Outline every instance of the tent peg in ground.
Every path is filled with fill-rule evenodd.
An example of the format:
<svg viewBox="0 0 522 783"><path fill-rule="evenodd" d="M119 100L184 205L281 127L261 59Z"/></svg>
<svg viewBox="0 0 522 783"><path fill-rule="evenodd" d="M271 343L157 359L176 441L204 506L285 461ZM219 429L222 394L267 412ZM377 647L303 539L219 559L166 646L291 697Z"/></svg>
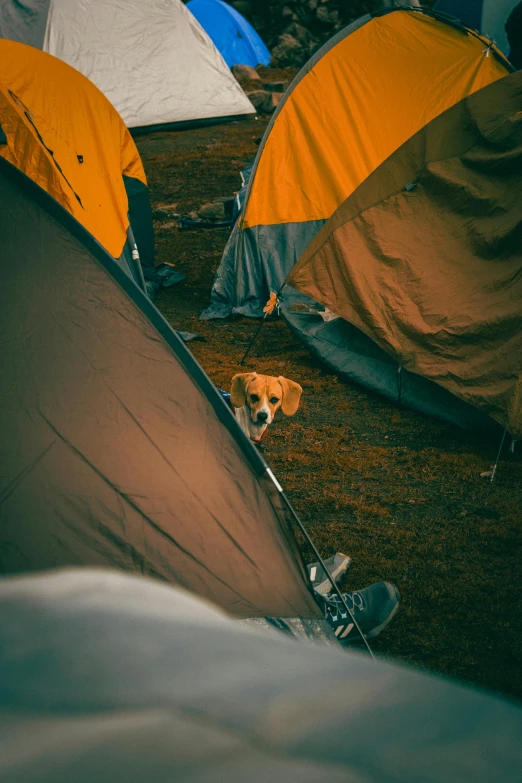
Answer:
<svg viewBox="0 0 522 783"><path fill-rule="evenodd" d="M507 429L504 429L499 447L497 455L496 460L492 468L490 477L490 481L493 482L496 474L501 454L502 449L504 444L507 433Z"/></svg>

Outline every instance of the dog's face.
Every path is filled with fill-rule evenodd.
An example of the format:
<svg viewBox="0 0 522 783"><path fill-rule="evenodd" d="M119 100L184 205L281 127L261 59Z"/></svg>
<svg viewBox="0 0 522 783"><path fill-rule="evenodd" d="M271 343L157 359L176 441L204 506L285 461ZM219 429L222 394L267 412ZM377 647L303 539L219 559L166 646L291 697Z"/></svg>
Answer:
<svg viewBox="0 0 522 783"><path fill-rule="evenodd" d="M282 376L276 377L257 374L255 371L248 373L239 373L233 377L230 396L232 404L236 408L246 407L248 411L248 422L250 434L254 439L259 438L269 424L273 421L276 411L280 408L285 415L291 416L298 410L302 390L302 386Z"/></svg>

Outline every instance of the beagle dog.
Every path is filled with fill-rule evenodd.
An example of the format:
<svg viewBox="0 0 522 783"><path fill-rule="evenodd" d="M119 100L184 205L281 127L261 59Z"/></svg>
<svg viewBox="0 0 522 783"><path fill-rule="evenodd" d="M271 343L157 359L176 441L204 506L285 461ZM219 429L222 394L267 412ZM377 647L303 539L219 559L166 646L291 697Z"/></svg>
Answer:
<svg viewBox="0 0 522 783"><path fill-rule="evenodd" d="M282 376L277 377L264 375L253 372L235 374L232 380L230 399L232 410L242 429L254 443L260 444L266 433L268 425L273 421L276 411L280 408L285 415L290 416L295 414L299 406L302 388L299 384Z"/></svg>

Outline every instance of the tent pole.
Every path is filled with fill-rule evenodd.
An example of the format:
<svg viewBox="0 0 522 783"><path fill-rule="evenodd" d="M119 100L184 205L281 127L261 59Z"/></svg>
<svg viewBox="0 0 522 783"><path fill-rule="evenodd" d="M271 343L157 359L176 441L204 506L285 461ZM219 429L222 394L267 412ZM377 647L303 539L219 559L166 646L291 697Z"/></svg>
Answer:
<svg viewBox="0 0 522 783"><path fill-rule="evenodd" d="M259 326L249 344L244 354L239 363L241 365L243 365L245 360L253 346L268 316L268 313L265 313L263 318Z"/></svg>
<svg viewBox="0 0 522 783"><path fill-rule="evenodd" d="M340 599L347 613L358 632L371 658L375 660L375 657L366 638L363 634L355 618L339 588L335 581L329 572L327 567L309 534L293 508L271 470L267 468L267 472L278 490L287 508L291 514L295 522L305 537L313 552L325 572L332 587Z"/></svg>
<svg viewBox="0 0 522 783"><path fill-rule="evenodd" d="M264 311L264 316L260 324L246 350L239 364L242 365L253 346L268 316L271 315L276 307L279 314L279 297L286 285L286 283L284 283L275 295L271 292L269 300L263 309Z"/></svg>
<svg viewBox="0 0 522 783"><path fill-rule="evenodd" d="M495 477L499 462L502 450L508 429L504 429L504 430L499 447L495 463L491 472L491 476L490 480L492 483Z"/></svg>

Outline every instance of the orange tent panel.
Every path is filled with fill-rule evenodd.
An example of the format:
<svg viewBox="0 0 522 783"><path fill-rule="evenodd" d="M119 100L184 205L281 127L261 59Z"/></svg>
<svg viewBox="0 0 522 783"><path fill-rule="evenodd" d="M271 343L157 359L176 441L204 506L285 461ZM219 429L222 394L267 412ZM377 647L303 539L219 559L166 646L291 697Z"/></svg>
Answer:
<svg viewBox="0 0 522 783"><path fill-rule="evenodd" d="M0 154L7 159L48 192L78 220L105 248L113 257L119 257L125 244L128 225L128 201L122 175L133 177L146 184L146 178L138 151L128 130L114 108L96 86L80 73L56 58L26 45L6 40L0 40L1 71L0 76L0 122L8 140L7 145L0 146Z"/></svg>
<svg viewBox="0 0 522 783"><path fill-rule="evenodd" d="M506 75L507 66L491 52L490 42L424 14L405 11L397 11L372 18L325 53L291 91L276 118L262 150L244 214L242 228L326 219L385 159L431 120L470 94Z"/></svg>

